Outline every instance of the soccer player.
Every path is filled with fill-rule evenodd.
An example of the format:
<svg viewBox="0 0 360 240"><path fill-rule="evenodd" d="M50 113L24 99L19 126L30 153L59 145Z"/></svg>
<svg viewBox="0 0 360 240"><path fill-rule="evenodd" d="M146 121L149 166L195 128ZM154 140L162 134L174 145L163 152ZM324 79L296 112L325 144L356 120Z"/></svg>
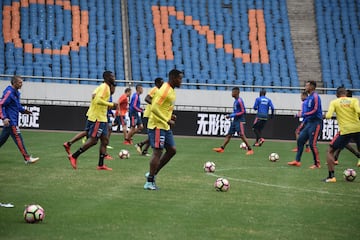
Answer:
<svg viewBox="0 0 360 240"><path fill-rule="evenodd" d="M348 144L344 147L352 153L359 159L360 159L360 152L355 150L350 144L349 142ZM338 161L339 155L342 150L343 149L337 149L334 153L334 157L335 159L334 164L337 165L338 165ZM345 90L347 91L346 96L351 98L352 96L352 91L350 90ZM358 162L358 166L360 166L360 162ZM339 132L336 134L340 134ZM336 135L334 138L337 137Z"/></svg>
<svg viewBox="0 0 360 240"><path fill-rule="evenodd" d="M181 71L174 69L169 72L169 78L168 82L163 84L161 88L157 92L152 99L151 112L148 123L148 133L150 144L153 150L152 156L150 160L150 168L149 172L145 174L146 178L146 182L144 185L144 190L158 190L155 181L155 177L159 172L171 159L176 153L176 149L172 131L170 127L175 124L176 117L173 113L174 105L176 98L175 88L181 86L183 75ZM166 151L163 153L164 147Z"/></svg>
<svg viewBox="0 0 360 240"><path fill-rule="evenodd" d="M158 90L160 89L164 82L162 78L156 78L155 81L155 85L150 91L145 98L145 102L147 102L143 117L147 119L150 115L151 111L151 105L152 99ZM135 146L140 155L147 156L148 154L148 149L150 145L148 136L145 140L139 143L135 144ZM144 149L141 148L145 145Z"/></svg>
<svg viewBox="0 0 360 240"><path fill-rule="evenodd" d="M24 159L25 164L29 164L37 162L40 158L30 156L26 150L20 129L18 125L19 112L23 114L31 114L33 113L23 107L20 102L20 95L19 88L20 90L24 82L20 76L13 76L11 79L11 85L6 87L0 100L0 118L3 122L4 127L3 128L0 137L0 148L7 140L10 135L13 139Z"/></svg>
<svg viewBox="0 0 360 240"><path fill-rule="evenodd" d="M257 111L257 114L252 128L256 136L256 140L253 146L260 146L264 143L265 139L261 137L261 133L269 117L269 110L271 110L271 118L273 118L274 114L274 110L275 110L272 102L269 98L265 96L266 94L266 90L261 90L258 98L256 98L253 108L253 109Z"/></svg>
<svg viewBox="0 0 360 240"><path fill-rule="evenodd" d="M113 126L117 126L121 125L122 127L123 132L124 140L125 141L127 134L127 125L125 117L127 112L128 112L129 100L129 98L131 94L131 88L126 88L123 94L119 97L118 102L118 106L116 110L115 115L116 116L114 121Z"/></svg>
<svg viewBox="0 0 360 240"><path fill-rule="evenodd" d="M105 71L103 74L104 81L101 85L96 88L94 92L94 96L90 104L89 109L87 113L88 118L87 127L88 138L86 142L74 153L69 155L68 157L72 167L77 170L77 160L79 156L91 147L95 145L100 138L101 143L99 153L99 159L97 169L100 170L112 170L112 168L107 167L104 163L104 159L106 155L106 147L108 144L108 122L107 117L108 107L117 108L117 103L108 102L112 91L111 86L115 88L115 78L113 73L109 71Z"/></svg>
<svg viewBox="0 0 360 240"><path fill-rule="evenodd" d="M320 164L319 152L317 146L317 142L319 135L322 131L323 122L322 119L322 108L321 101L320 97L315 90L316 88L316 81L307 81L305 86L305 90L308 94L306 102L305 108L302 113L303 120L304 126L299 135L297 142L297 146L298 150L296 154L296 159L293 161L287 163L291 166L301 167L301 158L306 141L309 141L310 148L312 152L313 156L314 163L310 167L310 169L316 169L321 167Z"/></svg>
<svg viewBox="0 0 360 240"><path fill-rule="evenodd" d="M130 145L134 143L132 143L132 138L135 134L137 132L141 132L143 128L143 125L141 117L140 115L138 114L143 112L143 109L139 106L141 105L140 96L143 92L143 88L141 84L137 84L136 87L136 91L132 96L130 102L129 108L130 126L130 130L127 134L126 138L123 143L126 145Z"/></svg>
<svg viewBox="0 0 360 240"><path fill-rule="evenodd" d="M236 131L240 137L246 145L247 147L247 151L246 155L250 155L254 154L254 152L249 144L245 134L244 128L246 111L244 103L242 99L239 95L240 94L240 90L237 86L232 89L232 96L235 100L233 106L233 113L230 114L225 117L228 118L233 118L230 128L221 147L217 148L213 148L213 150L219 153L223 153L226 146L229 142L232 136Z"/></svg>
<svg viewBox="0 0 360 240"><path fill-rule="evenodd" d="M343 148L345 148L355 155L358 159L358 164L356 165L360 166L360 152L354 149L350 144L351 141L354 141L351 139L349 143ZM337 165L340 163L338 161L340 153L343 149L336 149L338 150L334 151L334 164ZM337 138L340 133L339 131L334 137L333 139Z"/></svg>
<svg viewBox="0 0 360 240"><path fill-rule="evenodd" d="M84 131L81 132L77 134L71 139L63 144L63 146L68 155L71 155L71 146L76 142L81 139L83 144L85 143L88 137L89 127L90 127L90 123L87 119ZM111 127L109 121L109 116L110 112L112 115L112 112L110 108L108 108L108 112L107 116L108 120L108 128L110 132ZM104 159L111 160L113 160L113 157L107 153L105 153L105 155ZM112 96L115 91L115 87L114 85L110 85L110 91ZM95 96L98 89L97 87L92 94L92 98L93 100ZM86 114L87 118L90 111L91 113L91 109L89 108ZM110 102L112 102L111 99L112 99L110 95L109 103ZM110 138L110 135L108 131L108 138Z"/></svg>
<svg viewBox="0 0 360 240"><path fill-rule="evenodd" d="M298 117L300 122L299 126L296 128L295 133L296 140L298 139L300 132L303 128L303 118L301 117L302 113L303 112L305 111L306 103L307 103L306 100L308 96L307 92L305 91L303 92L302 92L300 97L302 102L302 105L301 110L297 115L296 113L295 117ZM311 151L308 143L306 143L306 147L305 152L309 152ZM291 150L294 152L296 152L298 151L297 147Z"/></svg>
<svg viewBox="0 0 360 240"><path fill-rule="evenodd" d="M335 172L335 162L334 154L337 149L342 149L353 139L357 146L359 152L360 150L360 119L359 121L360 111L359 102L357 98L351 98L346 96L346 91L344 87L339 87L337 90L337 99L331 101L329 107L328 111L324 117L328 119L331 118L334 112L336 113L336 117L338 122L340 133L337 137L332 140L329 146L327 153L328 177L324 179L325 182L330 183L336 183ZM359 158L357 166L360 167L360 160Z"/></svg>

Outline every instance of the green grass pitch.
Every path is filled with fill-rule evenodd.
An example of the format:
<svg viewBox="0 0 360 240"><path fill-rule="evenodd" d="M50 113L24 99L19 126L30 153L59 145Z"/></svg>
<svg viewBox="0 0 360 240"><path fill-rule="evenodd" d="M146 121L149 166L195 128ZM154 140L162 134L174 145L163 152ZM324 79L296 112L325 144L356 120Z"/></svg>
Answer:
<svg viewBox="0 0 360 240"><path fill-rule="evenodd" d="M63 142L71 138L76 133L22 131L26 147L33 155L41 158L39 162L30 166L24 165L22 158L11 139L0 149L0 203L14 203L14 208L0 208L0 239L152 239L161 240L200 239L360 239L360 177L353 182L346 182L342 176L342 171L347 168L356 168L357 159L346 150L341 153L340 163L336 168L337 183L333 184L320 182L327 174L325 160L327 144L319 143L322 168L313 170L308 168L312 162L310 153L303 153L302 168L290 167L285 163L294 159L295 154L290 150L295 146L294 142L266 141L262 147L254 149L256 154L248 156L239 147L241 140L237 138L232 139L225 152L221 154L213 152L211 148L220 146L224 138L202 138L176 137L177 154L156 178L160 191L143 191L144 173L148 170L149 158L138 155L134 147L122 145L122 135L114 134L109 144L115 148L108 152L116 158L106 162L114 171L97 171L98 145L81 155L78 161L78 170L72 170L62 145ZM23 219L24 206L31 203L40 204L45 210L46 216L43 222L38 224L27 224ZM212 185L218 176L225 177L230 181L231 186L229 192L216 192ZM216 162L216 170L214 174L205 174L202 165L207 161ZM131 153L130 159L122 160L116 157L120 149L128 149ZM277 152L280 156L280 161L272 164L267 157L272 152ZM134 142L143 139L144 135L137 135ZM72 147L72 151L76 150L81 143L77 143Z"/></svg>

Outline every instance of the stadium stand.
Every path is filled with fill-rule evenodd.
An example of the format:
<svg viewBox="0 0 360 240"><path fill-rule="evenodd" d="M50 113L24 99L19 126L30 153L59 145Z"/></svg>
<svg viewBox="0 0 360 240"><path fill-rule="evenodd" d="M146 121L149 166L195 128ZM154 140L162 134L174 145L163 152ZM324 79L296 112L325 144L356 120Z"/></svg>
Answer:
<svg viewBox="0 0 360 240"><path fill-rule="evenodd" d="M274 86L267 91L284 92L298 92L300 87L309 77L299 80L288 16L288 0L246 0L242 1L220 0L151 0L147 1L137 0L127 1L127 14L121 15L125 6L122 1L58 0L1 0L0 44L0 74L34 76L30 81L80 84L96 84L95 79L101 81L103 71L107 69L114 71L118 79L125 79L126 73L133 81L142 82L145 87L150 87L153 79L159 76L165 78L169 69L177 68L185 71L184 88L194 89L225 90L235 85L240 86L243 91L258 91L261 86ZM320 52L322 79L320 86L333 89L341 84L348 88L360 89L359 73L360 69L359 11L360 3L355 0L316 0L314 3ZM126 34L129 40L130 63L125 67L123 38ZM125 18L130 32L123 32L122 22Z"/></svg>
<svg viewBox="0 0 360 240"><path fill-rule="evenodd" d="M212 1L198 0L184 0L180 1L168 0L154 0L150 1L129 1L128 5L133 73L133 78L150 81L158 76L166 76L166 70L174 67L185 71L184 83L188 83L187 88L214 89L216 85L256 85L294 87L299 86L287 15L286 1L282 0L268 1L257 0L237 1L228 1L216 0ZM218 86L215 89L225 89ZM198 84L198 87L189 84ZM242 90L251 90L249 87Z"/></svg>
<svg viewBox="0 0 360 240"><path fill-rule="evenodd" d="M0 63L0 73L11 75L15 74L41 77L31 81L55 81L46 79L46 77L59 77L55 82L79 84L78 78L91 79L102 79L102 74L105 69L114 71L118 80L126 78L124 72L121 7L120 1L61 0L52 1L38 0L5 0L0 2L2 8L0 26L2 30L0 36ZM98 84L94 81L79 81L83 84ZM64 78L75 78L70 80L64 80ZM111 8L111 14L107 13Z"/></svg>
<svg viewBox="0 0 360 240"><path fill-rule="evenodd" d="M320 56L324 87L329 88L335 88L343 84L347 88L360 89L360 80L359 76L360 68L360 32L359 28L360 22L360 1L350 0L336 1L338 0L316 0L315 3L317 27L320 51ZM327 93L334 93L332 90Z"/></svg>

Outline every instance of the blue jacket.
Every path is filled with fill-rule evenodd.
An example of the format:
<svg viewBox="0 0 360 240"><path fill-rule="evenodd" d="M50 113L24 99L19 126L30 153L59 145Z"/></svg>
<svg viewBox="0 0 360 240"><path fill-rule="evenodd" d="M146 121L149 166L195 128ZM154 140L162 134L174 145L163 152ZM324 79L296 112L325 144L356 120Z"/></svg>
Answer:
<svg viewBox="0 0 360 240"><path fill-rule="evenodd" d="M246 112L245 106L243 101L242 98L238 97L240 98L236 98L233 105L233 113L231 114L230 115L231 118L234 118L234 120L238 120L242 122L245 122L245 118Z"/></svg>
<svg viewBox="0 0 360 240"><path fill-rule="evenodd" d="M314 92L308 96L302 113L302 117L304 118L303 122L311 121L322 120L322 106L320 96L315 92Z"/></svg>
<svg viewBox="0 0 360 240"><path fill-rule="evenodd" d="M139 106L141 105L140 98L139 94L137 94L136 92L132 95L131 100L129 106L129 111L130 113L143 112L143 109Z"/></svg>
<svg viewBox="0 0 360 240"><path fill-rule="evenodd" d="M3 119L7 118L10 119L10 125L13 126L18 126L19 112L23 113L26 109L21 105L20 100L20 92L12 87L13 86L8 86L4 91L1 99L0 100L0 118Z"/></svg>
<svg viewBox="0 0 360 240"><path fill-rule="evenodd" d="M257 98L256 99L253 108L255 110L257 110L257 117L260 119L268 119L269 109L270 107L272 116L274 113L274 108L273 104L271 100L265 96L261 96Z"/></svg>

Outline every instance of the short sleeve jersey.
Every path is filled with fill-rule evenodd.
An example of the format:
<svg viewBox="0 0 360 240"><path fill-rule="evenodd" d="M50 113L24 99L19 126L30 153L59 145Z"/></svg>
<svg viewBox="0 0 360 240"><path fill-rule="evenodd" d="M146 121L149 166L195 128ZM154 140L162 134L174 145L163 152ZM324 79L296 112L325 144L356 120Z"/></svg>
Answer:
<svg viewBox="0 0 360 240"><path fill-rule="evenodd" d="M341 97L330 102L329 108L326 114L326 118L331 118L335 111L341 135L352 133L360 132L360 122L359 117L360 111L359 102L357 98Z"/></svg>
<svg viewBox="0 0 360 240"><path fill-rule="evenodd" d="M170 128L168 122L171 118L173 112L175 100L176 100L176 94L174 90L170 85L169 83L164 83L161 88L157 91L152 100L151 113L149 117L148 126L149 129L159 128L160 129L169 130Z"/></svg>
<svg viewBox="0 0 360 240"><path fill-rule="evenodd" d="M150 116L151 108L151 104L147 104L145 108L144 114L145 115L143 116L148 118ZM156 93L159 90L156 86L152 88L148 94L152 99L153 99Z"/></svg>
<svg viewBox="0 0 360 240"><path fill-rule="evenodd" d="M90 106L88 112L87 111L88 120L91 121L107 122L107 115L108 107L112 107L113 105L114 104L109 102L110 96L110 87L105 83L103 83L92 93L95 94L90 104Z"/></svg>

